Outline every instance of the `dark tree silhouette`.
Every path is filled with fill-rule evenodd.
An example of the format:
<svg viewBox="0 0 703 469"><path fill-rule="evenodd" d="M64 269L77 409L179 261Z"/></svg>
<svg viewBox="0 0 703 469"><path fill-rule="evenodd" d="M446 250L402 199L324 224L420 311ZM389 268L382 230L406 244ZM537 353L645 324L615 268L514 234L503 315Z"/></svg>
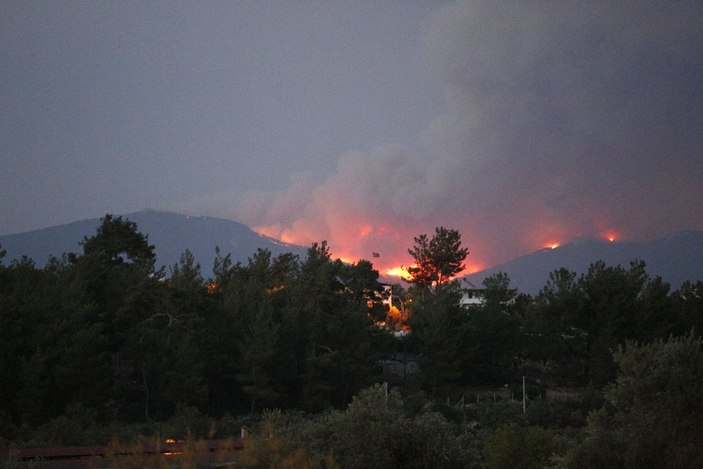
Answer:
<svg viewBox="0 0 703 469"><path fill-rule="evenodd" d="M407 269L412 278L412 282L423 288L440 288L465 268L464 261L469 253L467 248L461 248L461 234L456 230L440 227L436 227L434 236L430 239L424 234L414 238L415 245L408 251L415 261L415 265Z"/></svg>

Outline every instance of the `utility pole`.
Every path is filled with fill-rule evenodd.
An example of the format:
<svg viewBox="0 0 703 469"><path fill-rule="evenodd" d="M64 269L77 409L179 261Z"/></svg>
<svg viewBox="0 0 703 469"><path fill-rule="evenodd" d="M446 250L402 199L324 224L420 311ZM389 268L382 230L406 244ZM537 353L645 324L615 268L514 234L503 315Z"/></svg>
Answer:
<svg viewBox="0 0 703 469"><path fill-rule="evenodd" d="M526 413L526 395L525 380L525 376L522 376L522 394L523 414Z"/></svg>

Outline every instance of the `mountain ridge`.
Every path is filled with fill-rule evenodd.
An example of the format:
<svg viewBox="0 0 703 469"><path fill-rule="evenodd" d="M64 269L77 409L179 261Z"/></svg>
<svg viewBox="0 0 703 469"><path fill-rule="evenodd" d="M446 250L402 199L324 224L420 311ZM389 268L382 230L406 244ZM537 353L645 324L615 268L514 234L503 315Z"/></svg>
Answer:
<svg viewBox="0 0 703 469"><path fill-rule="evenodd" d="M621 265L627 267L632 261L643 260L651 277L660 276L675 289L685 281L703 280L703 231L684 230L650 241L610 241L594 238L579 238L554 249L544 248L515 258L509 261L463 277L474 285L481 285L484 278L502 271L510 276L512 286L522 292L536 294L547 282L549 273L562 267L580 274L585 273L591 263L601 260L608 265ZM169 267L179 262L180 256L186 249L190 250L200 265L204 277L211 276L216 246L220 248L222 255L231 254L234 262L245 262L260 248L270 250L273 256L289 251L304 258L307 248L290 244L256 233L245 225L232 220L206 216L194 216L155 210L144 210L119 215L136 223L140 232L148 236L149 243L154 245L157 256L157 267ZM95 234L100 218L92 218L25 232L0 236L0 246L7 251L6 263L25 255L33 259L37 266L44 267L50 256L59 257L66 252L81 253L80 241ZM381 275L382 281L397 281L397 279L386 279Z"/></svg>
<svg viewBox="0 0 703 469"><path fill-rule="evenodd" d="M505 272L510 276L512 286L522 292L536 294L546 283L551 272L560 268L565 268L578 274L585 273L591 264L597 261L602 261L607 265L628 267L631 262L640 260L645 262L647 272L651 278L658 276L671 285L673 289L680 287L683 282L703 280L703 231L683 230L664 237L649 241L609 241L596 238L580 238L555 248L544 248L518 257L502 264L461 277L475 285L481 285L484 278L499 272Z"/></svg>
<svg viewBox="0 0 703 469"><path fill-rule="evenodd" d="M116 215L136 223L139 231L148 236L149 243L154 245L157 258L157 267L165 266L169 267L179 262L181 254L187 249L191 251L200 265L204 277L211 276L215 255L215 248L219 246L222 255L231 254L233 262L244 262L255 253L258 248L268 249L274 256L286 252L291 252L303 256L307 253L305 247L285 243L255 232L245 225L232 220L205 216L193 216L157 210L143 210L138 212ZM14 234L0 236L0 246L8 252L3 261L7 262L25 255L30 258L40 267L45 265L50 256L59 257L65 253L82 253L80 242L85 237L94 235L100 223L100 218L91 218L65 224ZM176 238L172 233L179 233Z"/></svg>

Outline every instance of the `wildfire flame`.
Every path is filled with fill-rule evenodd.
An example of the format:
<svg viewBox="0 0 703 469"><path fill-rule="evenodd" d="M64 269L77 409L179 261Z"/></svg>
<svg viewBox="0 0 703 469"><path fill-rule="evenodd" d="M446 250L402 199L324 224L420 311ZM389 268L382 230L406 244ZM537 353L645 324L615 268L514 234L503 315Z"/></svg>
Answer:
<svg viewBox="0 0 703 469"><path fill-rule="evenodd" d="M610 242L615 242L618 238L617 234L615 232L611 231L610 231L606 233L602 236Z"/></svg>
<svg viewBox="0 0 703 469"><path fill-rule="evenodd" d="M467 263L464 270L458 274L458 276L465 275L467 275L475 273L485 269L486 268L484 264L478 263Z"/></svg>
<svg viewBox="0 0 703 469"><path fill-rule="evenodd" d="M401 278L407 281L412 278L408 271L408 267L399 266L398 267L388 268L383 272L388 276ZM466 264L466 265L464 270L457 274L457 276L468 275L485 269L485 265L477 263ZM416 267L416 265L414 264L409 267Z"/></svg>
<svg viewBox="0 0 703 469"><path fill-rule="evenodd" d="M410 328L407 323L408 318L406 313L404 313L394 305L391 305L387 314L386 319L384 325L388 326L392 326L396 330L401 330L406 332L410 332Z"/></svg>
<svg viewBox="0 0 703 469"><path fill-rule="evenodd" d="M344 256L334 256L332 257L340 259L343 263L351 265L355 263L356 262L352 257Z"/></svg>
<svg viewBox="0 0 703 469"><path fill-rule="evenodd" d="M352 213L345 217L341 223L342 227L325 233L323 229L318 239L315 234L317 227L300 224L286 227L276 224L254 226L252 229L260 234L288 243L306 246L325 238L329 243L333 259L339 259L348 264L353 264L362 258L372 261L374 267L381 275L406 280L412 279L406 268L413 266L412 260L408 259L407 250L398 247L404 242L411 243L414 230L406 225L389 223L384 220L369 220ZM470 263L466 263L466 268L456 276L472 274L485 268L485 259L472 258Z"/></svg>
<svg viewBox="0 0 703 469"><path fill-rule="evenodd" d="M405 280L409 280L412 278L405 267L401 266L390 268L385 270L385 275L393 277L401 278Z"/></svg>

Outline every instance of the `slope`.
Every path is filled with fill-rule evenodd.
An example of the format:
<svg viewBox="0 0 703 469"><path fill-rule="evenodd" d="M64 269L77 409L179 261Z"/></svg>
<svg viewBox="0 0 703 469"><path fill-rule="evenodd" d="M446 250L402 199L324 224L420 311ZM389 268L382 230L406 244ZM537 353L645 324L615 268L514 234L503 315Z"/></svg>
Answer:
<svg viewBox="0 0 703 469"><path fill-rule="evenodd" d="M667 237L647 242L613 242L597 239L580 239L554 249L547 248L519 257L508 262L464 277L468 281L477 286L482 284L483 279L500 271L505 272L510 276L512 285L522 292L536 294L547 282L549 273L562 267L580 274L586 272L591 263L601 260L612 266L621 265L626 267L634 260L644 260L650 277L660 276L676 289L685 281L703 280L703 232L693 231L683 231Z"/></svg>
<svg viewBox="0 0 703 469"><path fill-rule="evenodd" d="M150 243L154 245L157 256L157 266L170 266L178 262L181 254L188 248L200 264L205 277L210 276L215 255L215 247L218 245L223 255L231 253L233 261L244 262L255 253L258 248L270 250L274 256L286 252L291 252L304 257L306 249L300 246L289 245L256 233L245 225L229 220L200 216L189 216L160 211L147 210L123 215L123 217L137 223L139 231L147 235ZM45 265L50 256L59 257L65 252L81 253L82 249L79 243L85 236L92 236L100 223L99 218L95 218L23 233L0 236L0 246L8 252L3 262L7 263L24 255L34 260L37 266Z"/></svg>

